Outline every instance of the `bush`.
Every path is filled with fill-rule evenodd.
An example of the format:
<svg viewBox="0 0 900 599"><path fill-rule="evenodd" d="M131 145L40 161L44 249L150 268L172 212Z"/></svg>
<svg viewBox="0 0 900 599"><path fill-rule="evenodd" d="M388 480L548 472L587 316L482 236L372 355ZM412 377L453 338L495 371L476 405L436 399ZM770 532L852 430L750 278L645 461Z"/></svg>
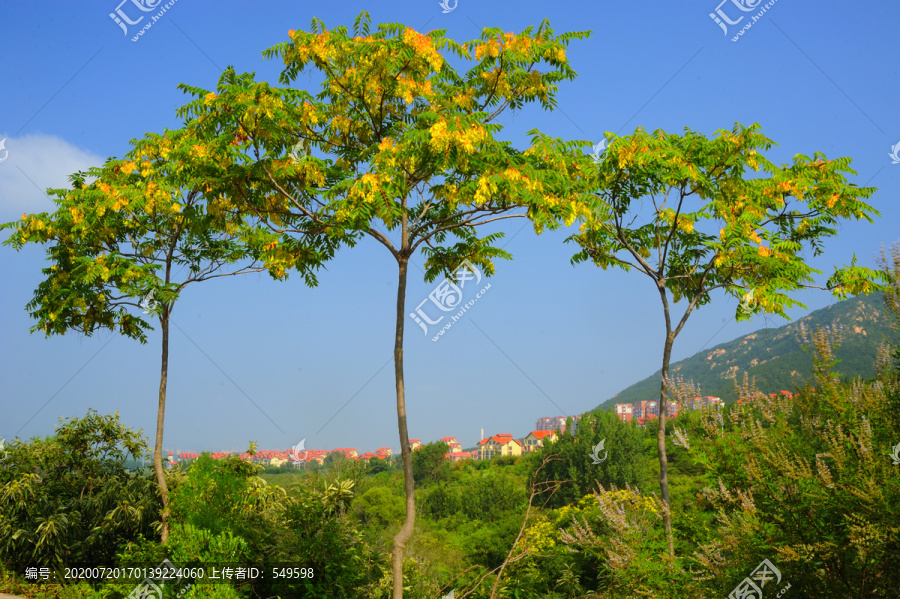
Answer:
<svg viewBox="0 0 900 599"><path fill-rule="evenodd" d="M900 505L900 480L888 454L896 439L898 416L889 397L893 374L887 373L874 382L839 383L834 372L834 331L818 331L811 340L815 348L815 387L806 387L794 396L758 397L751 387L742 392L742 401L717 419L711 415L703 429L688 437L693 456L708 468L711 487L703 491L703 502L719 516L717 533L698 552L698 561L712 579L723 584L745 576L766 558L780 570L785 581L812 597L895 597L900 583L900 527L895 506Z"/></svg>
<svg viewBox="0 0 900 599"><path fill-rule="evenodd" d="M7 447L8 455L0 464L0 562L13 571L24 572L25 567L37 564L58 569L68 566L114 566L117 550L126 543L144 536L157 537L154 526L159 519L161 505L155 479L151 474L127 470L123 464L131 457L136 460L148 453L146 439L120 422L118 414L101 416L91 409L84 418L62 420L53 438L23 442L16 441Z"/></svg>
<svg viewBox="0 0 900 599"><path fill-rule="evenodd" d="M421 446L412 453L413 463L413 476L416 484L421 485L446 480L450 472L448 460L444 457L450 448L443 442L433 442Z"/></svg>
<svg viewBox="0 0 900 599"><path fill-rule="evenodd" d="M306 567L313 568L314 578L297 580L271 587L272 594L294 593L298 596L313 598L355 598L360 596L360 589L369 582L369 555L360 533L351 525L347 516L341 517L328 505L322 494L298 486L284 502L279 526L268 539L267 555L270 565Z"/></svg>
<svg viewBox="0 0 900 599"><path fill-rule="evenodd" d="M388 487L373 487L358 497L354 505L357 516L362 524L369 527L380 528L392 527L403 522L405 515L405 506L404 499L394 493Z"/></svg>

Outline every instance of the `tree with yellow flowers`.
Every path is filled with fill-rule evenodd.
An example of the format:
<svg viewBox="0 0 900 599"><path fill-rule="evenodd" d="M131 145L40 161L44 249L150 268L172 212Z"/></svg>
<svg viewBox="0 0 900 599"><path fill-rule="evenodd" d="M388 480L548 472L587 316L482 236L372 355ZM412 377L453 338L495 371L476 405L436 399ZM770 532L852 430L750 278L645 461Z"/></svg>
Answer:
<svg viewBox="0 0 900 599"><path fill-rule="evenodd" d="M848 157L828 160L819 152L810 157L797 154L792 164L776 166L760 152L773 146L755 124L747 128L737 123L732 131L719 131L712 139L687 129L683 135L639 130L626 137L611 136L609 146L596 166L599 199L577 234L568 239L581 247L572 262L590 261L604 269L611 266L639 272L652 279L662 304L665 326L659 407L658 447L662 501L669 506L666 447L666 425L671 347L695 308L710 302L715 291L741 300L735 317L740 321L765 312L786 317L785 309L803 305L789 295L802 289L826 288L839 298L879 290L885 274L855 264L837 269L823 287L812 276L821 273L808 264L801 252L811 248L813 257L822 253L824 240L837 234L837 226L844 220L871 220L878 212L863 201L874 193L874 188L862 188L848 182L847 175L855 175ZM669 555L675 555L669 510L663 512ZM674 318L669 309L678 303L684 310Z"/></svg>
<svg viewBox="0 0 900 599"><path fill-rule="evenodd" d="M209 176L223 186L215 190L230 202L222 209L247 211L261 218L274 234L321 234L352 246L366 234L385 247L397 263L397 294L394 354L398 427L405 476L406 518L392 545L393 597L402 597L402 557L415 525L414 486L403 372L403 346L408 262L421 251L426 258L426 281L449 273L465 259L493 275L493 259L510 257L495 245L502 233L478 235L478 227L511 218L530 218L537 232L587 216L589 162L575 143L565 143L531 130L532 146L522 152L497 136L503 131L495 119L504 112L536 101L546 110L554 109L558 82L576 77L566 57L567 44L587 33L555 34L546 22L517 34L486 28L479 39L461 44L447 38L442 30L421 33L399 24L384 24L371 32L367 13L360 14L350 34L345 26L327 30L322 22L314 19L310 31L289 31L289 40L265 51L265 56L285 61L279 83L291 86L305 69L315 70L323 81L317 94L293 87L278 88L229 69L223 75L215 92L183 85L195 98L180 113L212 143L205 148Z"/></svg>
<svg viewBox="0 0 900 599"><path fill-rule="evenodd" d="M89 336L103 327L146 344L149 323L140 316L140 311L159 319L162 347L157 424L153 460L163 505L161 537L164 544L168 537L168 495L162 459L171 316L177 299L188 284L263 270L260 260L272 262L271 275L284 276L283 264L294 266L313 284L314 261L327 255L304 247L290 262L273 232L253 228L241 213L216 210L209 197L211 187L189 168L202 144L182 129L140 139L124 159L110 159L102 166L72 175L70 189L48 190L57 206L56 212L24 215L21 221L1 225L13 233L5 243L19 249L28 243L50 244L46 252L51 263L27 308L38 323L31 329L49 335L78 331Z"/></svg>

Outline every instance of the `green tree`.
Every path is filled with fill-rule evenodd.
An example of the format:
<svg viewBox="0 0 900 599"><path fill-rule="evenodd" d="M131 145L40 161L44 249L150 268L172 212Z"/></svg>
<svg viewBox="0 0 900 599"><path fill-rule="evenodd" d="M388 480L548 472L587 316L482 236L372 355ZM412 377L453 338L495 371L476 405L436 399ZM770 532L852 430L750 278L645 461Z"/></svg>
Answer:
<svg viewBox="0 0 900 599"><path fill-rule="evenodd" d="M642 483L649 474L646 466L647 448L645 443L646 433L636 426L622 421L607 410L597 413L585 413L577 423L574 437L567 432L545 447L537 457L555 454L560 459L549 461L544 465L538 460L532 460L532 469L541 469L540 482L565 481L546 499L550 507L559 507L576 502L597 489L598 483L607 486L614 485L621 488Z"/></svg>
<svg viewBox="0 0 900 599"><path fill-rule="evenodd" d="M141 308L160 322L162 348L156 433L153 460L163 504L162 539L168 538L168 494L162 459L168 368L170 323L175 303L184 289L192 283L263 270L252 258L265 257L274 276L284 275L284 269L271 257L278 240L274 233L253 230L240 213L224 211L209 203L212 180L199 178L189 166L202 150L201 140L183 130L152 134L137 142L124 159L110 159L101 167L72 175L70 189L49 190L58 209L52 213L24 215L21 221L4 224L14 232L5 243L19 249L27 243L51 244L47 251L51 264L27 308L38 323L31 329L50 335L76 330L89 336L103 327L144 343L149 324L134 311Z"/></svg>
<svg viewBox="0 0 900 599"><path fill-rule="evenodd" d="M396 405L406 493L406 520L394 540L392 557L394 598L402 597L402 554L413 532L415 515L414 477L408 435L403 363L406 287L410 260L420 251L427 257L425 278L430 282L463 266L494 274L493 259L510 257L495 245L502 233L478 236L478 227L511 218L530 217L537 232L586 214L587 209L580 200L584 159L576 144L567 144L532 131L532 147L523 152L497 137L503 127L495 122L501 113L537 101L545 109L553 109L558 82L576 77L566 58L567 43L587 33L555 34L546 22L517 34L486 28L479 39L460 45L438 30L422 34L400 24L384 24L372 33L366 12L356 20L352 36L345 26L327 30L321 21L314 20L310 31L289 31L290 40L265 51L267 58L279 57L286 63L279 82L291 85L307 67L322 75L321 91L316 95L292 87L276 88L226 69L215 92L184 86L197 99L181 110L194 126L217 135L204 150L215 180L229 179L223 195L240 203L239 208L262 216L272 229L300 236L323 234L352 245L365 235L384 246L397 263L397 296L394 339ZM446 56L471 63L469 70L460 73Z"/></svg>
<svg viewBox="0 0 900 599"><path fill-rule="evenodd" d="M433 442L420 446L412 455L412 467L414 480L417 484L421 485L427 482L440 482L448 477L450 470L449 462L445 456L449 451L448 444L441 442Z"/></svg>
<svg viewBox="0 0 900 599"><path fill-rule="evenodd" d="M151 477L125 467L126 460L142 458L148 451L146 437L121 423L118 414L101 415L91 410L82 418L61 419L55 435L47 440L17 441L8 444L0 462L0 564L14 571L23 572L25 567L39 564L59 569L68 566L91 564L113 565L117 548L143 535L152 535L154 523L158 524L160 500Z"/></svg>
<svg viewBox="0 0 900 599"><path fill-rule="evenodd" d="M665 325L659 403L659 426L657 440L662 500L670 506L666 448L667 391L672 346L694 309L710 302L716 290L741 300L736 317L740 320L761 312L785 316L785 309L803 305L789 294L805 288L817 288L812 275L820 273L808 264L802 252L809 248L814 256L822 253L824 240L835 235L842 220L871 219L878 212L862 201L874 194L874 188L861 188L847 181L846 174L854 174L848 158L827 160L823 154L797 155L791 165L775 166L759 151L769 149L773 143L758 132L758 126L745 127L737 123L732 132L720 131L712 139L687 129L684 134L648 133L639 128L633 135L612 138L595 171L600 192L591 214L582 225L579 233L569 238L581 248L572 262L590 261L604 269L613 266L642 273L653 281L662 304ZM854 264L836 269L825 286L839 297L874 291L885 275ZM670 554L674 553L670 511L663 512ZM685 302L681 318L671 318L670 305Z"/></svg>

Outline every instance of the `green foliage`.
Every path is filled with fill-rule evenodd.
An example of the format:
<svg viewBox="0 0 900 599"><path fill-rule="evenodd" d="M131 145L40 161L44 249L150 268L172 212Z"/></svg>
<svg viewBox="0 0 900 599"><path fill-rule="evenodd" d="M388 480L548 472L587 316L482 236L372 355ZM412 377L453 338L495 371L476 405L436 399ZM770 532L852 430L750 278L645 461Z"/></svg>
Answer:
<svg viewBox="0 0 900 599"><path fill-rule="evenodd" d="M413 452L413 476L417 485L439 482L446 479L450 471L449 461L444 457L449 451L448 445L442 442L432 442L421 446Z"/></svg>
<svg viewBox="0 0 900 599"><path fill-rule="evenodd" d="M268 508L273 506L284 493L283 489L269 487L256 475L260 467L233 455L223 460L214 460L207 454L203 454L191 464L184 481L172 490L170 504L173 519L217 535L227 531L240 536L250 532Z"/></svg>
<svg viewBox="0 0 900 599"><path fill-rule="evenodd" d="M16 441L6 446L8 453L0 464L0 562L12 570L24 572L24 567L39 564L53 568L102 564L112 566L117 548L141 535L152 536L159 517L160 503L153 479L144 474L128 470L123 466L126 459L145 456L148 448L143 437L120 422L118 414L101 416L92 410L82 418L62 419L51 440Z"/></svg>
<svg viewBox="0 0 900 599"><path fill-rule="evenodd" d="M632 136L613 137L596 170L601 190L593 211L578 234L569 239L581 246L573 261L591 261L603 268L613 266L640 271L672 294L673 302L685 298L694 306L709 303L713 290L720 289L742 301L735 316L740 321L760 312L785 315L784 309L802 305L788 294L811 284L817 271L808 264L801 252L808 246L815 255L821 254L824 240L837 234L837 228L843 220L871 220L879 212L864 202L876 190L849 183L846 175L855 175L848 158L827 160L823 154L797 155L792 164L776 166L760 152L771 148L773 142L759 133L759 126L734 125L733 131L717 131L713 139L687 129L681 135L657 131L650 134L639 128ZM827 285L837 297L869 293L888 280L882 273L857 266L853 264L836 270ZM761 176L749 176L750 171L761 171Z"/></svg>
<svg viewBox="0 0 900 599"><path fill-rule="evenodd" d="M437 520L450 517L462 511L465 500L464 493L456 485L444 483L434 485L421 493L421 510L431 518Z"/></svg>
<svg viewBox="0 0 900 599"><path fill-rule="evenodd" d="M320 493L298 486L293 489L285 504L281 524L270 536L267 554L271 563L292 564L314 568L314 578L279 585L275 587L279 593L293 592L309 598L355 598L359 596L359 589L369 582L370 556L359 532L347 517L339 517L333 508Z"/></svg>
<svg viewBox="0 0 900 599"><path fill-rule="evenodd" d="M634 424L622 422L610 412L587 413L579 420L574 437L570 434L562 434L553 442L546 444L539 456L551 455L555 457L541 471L538 482L565 481L554 494L545 493L542 499L548 500L548 507L558 507L576 502L582 497L596 490L598 484L620 486L642 484L648 481L650 474L647 458L652 455L648 443L647 433ZM602 441L604 447L598 451L598 458L608 457L596 465L592 456L594 450ZM541 465L537 460L531 462L532 473Z"/></svg>
<svg viewBox="0 0 900 599"><path fill-rule="evenodd" d="M397 465L389 459L371 458L368 464L368 474L375 474L397 469Z"/></svg>
<svg viewBox="0 0 900 599"><path fill-rule="evenodd" d="M900 480L890 459L898 417L888 397L890 377L870 382L840 383L833 373L835 331L819 330L811 337L815 352L815 388L808 386L792 399L783 396L769 397L748 393L719 420L710 415L701 429L688 436L693 457L708 468L711 487L703 490L702 501L718 515L718 532L698 551L698 561L717 582L738 580L766 557L778 567L787 581L815 597L886 597L895 594L900 582L900 532L895 507L900 501Z"/></svg>
<svg viewBox="0 0 900 599"><path fill-rule="evenodd" d="M326 487L323 494L323 500L329 513L334 514L343 515L347 510L354 496L353 488L356 484L351 480L338 480Z"/></svg>
<svg viewBox="0 0 900 599"><path fill-rule="evenodd" d="M289 31L289 38L263 54L284 61L279 84L293 86L306 68L321 72L322 84L318 94L292 87L276 87L230 68L222 74L215 93L196 87L180 86L195 98L179 111L196 137L205 140L194 163L209 174L211 193L223 198L221 209L257 215L274 230L286 233L285 243L314 236L353 246L366 234L385 246L397 263L399 300L396 315L397 404L407 490L411 500L415 482L445 478L445 470L434 462L421 464L414 479L409 457L402 373L404 306L409 260L419 252L425 255L426 281L453 273L465 260L492 276L495 258L511 258L498 244L503 233L478 234L479 227L510 217L529 218L536 232L572 223L580 215L586 215L589 181L582 166L588 161L577 145L530 130L532 146L522 152L500 137L503 126L495 121L502 112L535 102L545 109L554 109L558 83L576 78L565 54L570 41L587 37L586 32L556 34L547 21L517 34L484 28L480 38L460 45L440 29L424 34L397 23L383 24L372 31L367 13L361 13L351 34L345 26L328 29L317 19L308 31ZM413 513L406 514L411 525L400 532L395 546L397 566L413 528ZM270 270L291 266L276 254L264 258ZM455 69L460 60L470 64L465 72ZM393 572L399 585L401 572Z"/></svg>
<svg viewBox="0 0 900 599"><path fill-rule="evenodd" d="M371 528L386 528L398 526L404 520L404 498L385 485L372 488L360 495L354 505L355 512L362 525Z"/></svg>
<svg viewBox="0 0 900 599"><path fill-rule="evenodd" d="M27 308L38 323L32 328L49 336L74 330L89 335L102 327L145 342L148 323L133 313L142 299L152 292L151 314L166 319L182 289L190 283L235 274L262 270L251 264L251 249L243 242L250 238L250 228L240 215L218 212L208 206L207 185L191 177L189 157L198 141L182 129L140 139L123 159L109 159L104 165L71 175L71 188L48 191L58 207L54 213L24 215L22 220L0 226L13 232L5 243L18 249L29 243L51 244L46 253L53 265L43 270L45 277ZM173 279L173 271L185 273L181 279Z"/></svg>
<svg viewBox="0 0 900 599"><path fill-rule="evenodd" d="M607 490L600 486L597 493L584 497L576 506L567 506L555 513L558 538L551 533L549 542L556 541L594 557L599 567L596 573L598 587L613 596L623 592L632 597L655 597L663 594L667 597L686 599L696 597L696 588L680 560L672 558L668 555L662 517L666 506L655 496L647 496L632 488Z"/></svg>

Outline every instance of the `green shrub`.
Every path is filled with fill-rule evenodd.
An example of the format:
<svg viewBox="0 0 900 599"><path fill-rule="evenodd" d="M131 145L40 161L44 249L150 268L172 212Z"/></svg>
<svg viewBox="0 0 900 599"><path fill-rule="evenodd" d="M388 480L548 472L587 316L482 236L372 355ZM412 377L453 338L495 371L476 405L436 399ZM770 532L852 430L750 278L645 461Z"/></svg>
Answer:
<svg viewBox="0 0 900 599"><path fill-rule="evenodd" d="M101 416L91 409L84 418L61 420L54 437L45 440L37 439L27 442L16 441L7 446L8 455L0 464L0 562L13 571L24 572L25 567L37 564L57 569L69 566L114 566L117 548L142 536L156 536L154 525L159 519L160 507L158 489L152 475L128 470L123 465L128 458L138 459L147 453L148 447L140 432L133 431L120 422L118 414Z"/></svg>

